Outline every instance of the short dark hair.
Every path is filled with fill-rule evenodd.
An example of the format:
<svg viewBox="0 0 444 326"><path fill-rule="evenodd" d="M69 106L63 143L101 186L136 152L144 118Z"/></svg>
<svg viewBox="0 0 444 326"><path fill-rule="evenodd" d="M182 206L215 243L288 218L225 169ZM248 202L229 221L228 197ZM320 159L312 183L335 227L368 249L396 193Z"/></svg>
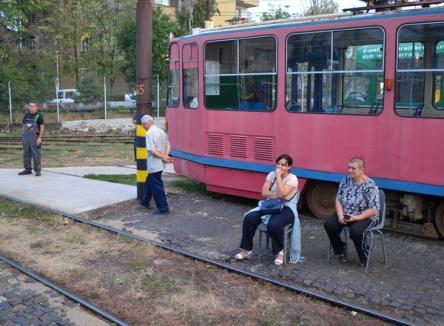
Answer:
<svg viewBox="0 0 444 326"><path fill-rule="evenodd" d="M38 105L36 106L40 106L40 105L39 101L35 100L31 100L27 103L30 104L32 103Z"/></svg>
<svg viewBox="0 0 444 326"><path fill-rule="evenodd" d="M277 163L281 160L283 159L286 160L287 164L290 166L292 166L293 162L293 160L291 156L287 154L282 154L276 159L276 163Z"/></svg>

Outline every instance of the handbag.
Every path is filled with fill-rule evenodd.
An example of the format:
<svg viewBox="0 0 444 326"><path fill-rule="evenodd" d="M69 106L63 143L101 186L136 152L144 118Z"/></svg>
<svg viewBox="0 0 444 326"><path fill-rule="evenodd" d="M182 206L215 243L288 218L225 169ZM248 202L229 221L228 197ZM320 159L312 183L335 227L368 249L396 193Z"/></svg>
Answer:
<svg viewBox="0 0 444 326"><path fill-rule="evenodd" d="M283 199L275 198L270 198L262 200L259 203L259 211L265 215L268 214L272 214L282 212L284 205L284 201Z"/></svg>
<svg viewBox="0 0 444 326"><path fill-rule="evenodd" d="M287 201L287 200L279 198L268 198L258 202L259 211L265 215L277 213L282 212L284 205ZM276 178L275 178L270 186L270 191L276 180ZM291 201L298 193L297 191L289 201Z"/></svg>

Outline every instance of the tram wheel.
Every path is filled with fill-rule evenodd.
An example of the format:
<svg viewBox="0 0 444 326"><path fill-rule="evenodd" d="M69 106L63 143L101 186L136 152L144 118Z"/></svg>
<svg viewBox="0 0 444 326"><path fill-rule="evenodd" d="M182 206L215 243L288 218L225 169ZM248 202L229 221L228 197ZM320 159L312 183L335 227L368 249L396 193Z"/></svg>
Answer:
<svg viewBox="0 0 444 326"><path fill-rule="evenodd" d="M439 233L440 233L441 237L444 237L444 201L441 201L438 206L436 211L435 218L435 223Z"/></svg>
<svg viewBox="0 0 444 326"><path fill-rule="evenodd" d="M308 206L310 210L317 218L321 219L325 219L330 216L335 212L335 202L336 198L337 186L331 183L322 182L313 184L307 189L307 193L306 198Z"/></svg>

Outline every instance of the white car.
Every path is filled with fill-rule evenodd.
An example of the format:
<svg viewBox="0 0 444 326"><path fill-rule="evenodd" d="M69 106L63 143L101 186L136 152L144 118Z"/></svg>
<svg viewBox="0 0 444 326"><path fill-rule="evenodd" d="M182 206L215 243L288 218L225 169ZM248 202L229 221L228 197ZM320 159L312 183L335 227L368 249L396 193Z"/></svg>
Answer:
<svg viewBox="0 0 444 326"><path fill-rule="evenodd" d="M127 101L136 101L136 94L137 93L134 92L130 93L124 94L124 100Z"/></svg>
<svg viewBox="0 0 444 326"><path fill-rule="evenodd" d="M48 103L57 103L57 101L60 103L74 103L75 101L75 97L81 94L79 92L77 89L60 89L58 92L58 98L55 98Z"/></svg>

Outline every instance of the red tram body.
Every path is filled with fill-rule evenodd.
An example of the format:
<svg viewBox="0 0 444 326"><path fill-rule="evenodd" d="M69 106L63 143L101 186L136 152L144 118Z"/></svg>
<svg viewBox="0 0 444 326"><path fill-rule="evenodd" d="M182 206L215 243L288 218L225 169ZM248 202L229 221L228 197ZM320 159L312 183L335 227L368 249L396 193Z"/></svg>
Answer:
<svg viewBox="0 0 444 326"><path fill-rule="evenodd" d="M333 212L337 183L343 178L349 158L356 156L364 157L367 165L366 173L387 193L387 228L436 238L444 236L444 99L444 33L444 8L429 8L416 10L402 10L352 16L328 16L252 26L210 30L171 40L170 53L170 75L166 116L176 172L206 183L209 191L259 199L265 173L274 169L274 158L281 153L289 153L294 159L293 171L300 179L300 190L314 216L324 218Z"/></svg>

